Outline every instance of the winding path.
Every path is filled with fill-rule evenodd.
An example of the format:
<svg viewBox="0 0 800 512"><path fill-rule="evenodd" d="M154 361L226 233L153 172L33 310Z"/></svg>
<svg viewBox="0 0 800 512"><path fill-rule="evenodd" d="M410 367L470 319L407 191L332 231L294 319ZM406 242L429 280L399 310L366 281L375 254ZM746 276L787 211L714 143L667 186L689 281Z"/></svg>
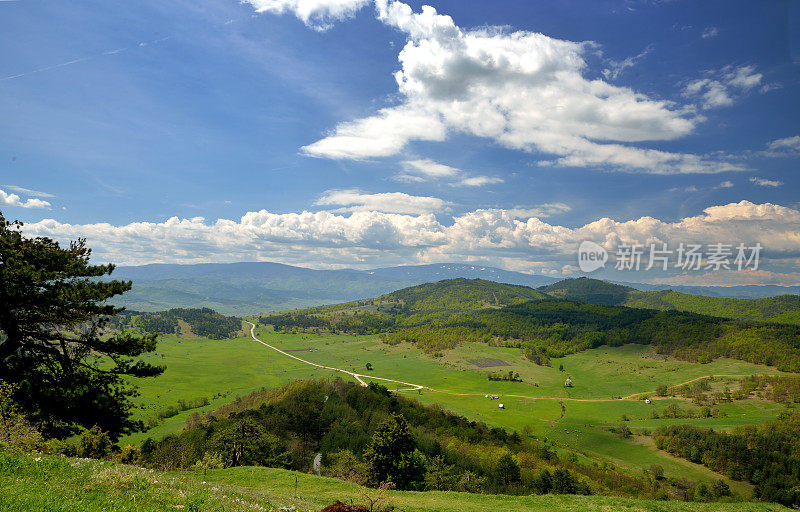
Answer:
<svg viewBox="0 0 800 512"><path fill-rule="evenodd" d="M400 384L408 387L396 391L414 391L426 388L424 386L386 378L377 377L370 375L359 374L342 369L318 364L302 359L267 343L257 338L254 331L256 326L254 323L245 320L251 327L250 333L253 340L285 356L296 360L308 365L320 368L334 371L344 373L351 376L357 380L362 387L367 387L367 383L361 377L373 380L378 380Z"/></svg>

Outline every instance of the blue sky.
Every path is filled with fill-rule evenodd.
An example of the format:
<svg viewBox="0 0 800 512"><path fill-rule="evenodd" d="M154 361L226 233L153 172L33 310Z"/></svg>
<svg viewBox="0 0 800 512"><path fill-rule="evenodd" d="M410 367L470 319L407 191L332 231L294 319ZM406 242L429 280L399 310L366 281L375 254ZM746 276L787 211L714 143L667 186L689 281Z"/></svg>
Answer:
<svg viewBox="0 0 800 512"><path fill-rule="evenodd" d="M716 277L718 283L759 282L798 284L798 157L800 153L800 7L797 2L583 1L447 1L422 3L355 0L272 0L188 2L65 2L0 0L0 208L6 216L26 221L31 232L66 239L85 234L100 258L124 263L269 260L322 268L469 260L525 271L574 276L576 240L592 235L611 252L618 240L764 243L769 273Z"/></svg>

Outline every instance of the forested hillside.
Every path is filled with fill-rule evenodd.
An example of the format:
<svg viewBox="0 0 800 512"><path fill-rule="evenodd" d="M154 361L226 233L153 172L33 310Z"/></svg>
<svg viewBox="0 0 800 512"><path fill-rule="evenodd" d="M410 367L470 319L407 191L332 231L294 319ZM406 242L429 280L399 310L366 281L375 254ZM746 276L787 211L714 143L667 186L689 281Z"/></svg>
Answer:
<svg viewBox="0 0 800 512"><path fill-rule="evenodd" d="M651 344L661 353L692 361L707 362L717 357L730 357L761 364L774 365L783 370L800 370L800 326L737 321L677 311L665 311L583 303L542 297L540 291L478 280L449 280L398 291L373 300L260 317L260 322L286 332L297 330L381 334L384 341L391 344L407 341L433 353L453 347L462 342L476 341L519 347L530 360L538 364L550 364L548 359L604 345L617 346L628 343ZM609 294L602 292L603 282L587 281L594 291L607 298Z"/></svg>
<svg viewBox="0 0 800 512"><path fill-rule="evenodd" d="M752 321L783 323L800 325L800 295L782 295L764 298L741 299L688 294L671 290L653 291L642 291L629 287L589 278L566 279L536 290L553 297L595 304L629 306L627 307L691 312L711 316Z"/></svg>
<svg viewBox="0 0 800 512"><path fill-rule="evenodd" d="M748 427L738 428L729 433L685 425L676 425L659 428L654 434L656 445L661 449L711 468L734 479L748 481L755 485L755 496L765 501L772 501L795 507L800 506L800 412L788 410L784 417L759 427Z"/></svg>
<svg viewBox="0 0 800 512"><path fill-rule="evenodd" d="M142 459L145 464L162 469L201 467L271 466L307 471L312 468L315 455L321 454L321 474L359 483L376 485L389 478L399 490L453 490L480 493L530 494L608 494L621 496L686 498L693 495L695 483L686 480L655 478L648 474L632 474L608 464L602 465L579 463L574 456L558 456L552 447L527 435L487 426L446 411L437 406L424 406L415 400L392 394L379 384L362 387L351 381L300 381L278 388L254 393L204 416L195 415L184 432L156 443L148 442L142 449Z"/></svg>
<svg viewBox="0 0 800 512"><path fill-rule="evenodd" d="M212 339L224 339L232 337L242 329L241 318L222 315L211 309L207 308L191 309L175 308L167 311L157 312L147 312L125 311L109 319L109 327L120 330L133 330L144 333L177 334L193 334ZM180 324L182 320L190 332L183 332Z"/></svg>
<svg viewBox="0 0 800 512"><path fill-rule="evenodd" d="M632 293L640 293L636 289L599 280L587 278L566 279L553 284L539 288L538 291L555 298L605 305L622 305Z"/></svg>
<svg viewBox="0 0 800 512"><path fill-rule="evenodd" d="M766 298L742 299L711 297L691 295L668 290L655 292L637 292L629 294L622 304L631 307L665 310L674 310L694 312L706 315L746 320L793 324L800 324L800 295L784 295Z"/></svg>

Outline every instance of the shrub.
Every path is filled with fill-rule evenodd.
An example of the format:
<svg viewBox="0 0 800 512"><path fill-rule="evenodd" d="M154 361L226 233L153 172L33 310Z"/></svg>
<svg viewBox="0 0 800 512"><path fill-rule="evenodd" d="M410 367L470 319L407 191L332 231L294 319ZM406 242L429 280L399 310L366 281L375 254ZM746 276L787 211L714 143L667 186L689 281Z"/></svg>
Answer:
<svg viewBox="0 0 800 512"><path fill-rule="evenodd" d="M368 508L362 505L357 505L347 504L337 500L332 504L327 506L320 511L323 512L370 512Z"/></svg>
<svg viewBox="0 0 800 512"><path fill-rule="evenodd" d="M0 444L27 451L38 449L42 447L44 440L38 430L34 428L20 412L16 404L12 398L18 387L0 380Z"/></svg>
<svg viewBox="0 0 800 512"><path fill-rule="evenodd" d="M135 447L131 445L127 445L122 448L119 457L119 462L126 464L134 464L138 462L141 456L141 450L139 447Z"/></svg>
<svg viewBox="0 0 800 512"><path fill-rule="evenodd" d="M101 430L99 426L95 425L90 429L83 432L80 443L80 456L85 457L99 459L103 458L111 452L112 444L108 433Z"/></svg>

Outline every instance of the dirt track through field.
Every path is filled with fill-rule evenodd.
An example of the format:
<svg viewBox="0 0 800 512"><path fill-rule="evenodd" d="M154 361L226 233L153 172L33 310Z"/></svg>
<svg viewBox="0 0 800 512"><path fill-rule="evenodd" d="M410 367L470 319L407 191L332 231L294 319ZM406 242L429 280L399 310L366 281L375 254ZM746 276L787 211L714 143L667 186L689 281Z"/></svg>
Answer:
<svg viewBox="0 0 800 512"><path fill-rule="evenodd" d="M360 385L366 387L367 383L362 378L391 382L407 386L395 391L416 391L424 389L430 391L456 396L484 396L486 393L460 393L449 391L433 389L426 386L371 375L359 374L342 369L318 364L305 360L260 340L255 335L255 324L246 320L244 321L251 326L250 333L253 340L283 355L308 365L349 375L356 379ZM588 399L548 396L534 396L511 394L504 394L501 396L539 400L551 400L585 402L600 402L624 400L629 400L640 396L646 393L656 393L652 392L640 392L615 399ZM697 377L691 380L670 386L671 389L700 380L715 377L745 377L751 374L715 374ZM362 342L376 340L364 340Z"/></svg>
<svg viewBox="0 0 800 512"><path fill-rule="evenodd" d="M424 386L419 385L396 380L368 375L359 374L342 369L313 363L298 357L262 341L255 336L255 324L245 320L251 326L250 333L253 340L285 356L296 360L308 365L319 368L326 369L347 374L353 377L359 382L361 386L366 387L367 383L362 378L378 380L397 383L410 387L405 389L400 389L397 391L415 391L420 389L424 389Z"/></svg>

